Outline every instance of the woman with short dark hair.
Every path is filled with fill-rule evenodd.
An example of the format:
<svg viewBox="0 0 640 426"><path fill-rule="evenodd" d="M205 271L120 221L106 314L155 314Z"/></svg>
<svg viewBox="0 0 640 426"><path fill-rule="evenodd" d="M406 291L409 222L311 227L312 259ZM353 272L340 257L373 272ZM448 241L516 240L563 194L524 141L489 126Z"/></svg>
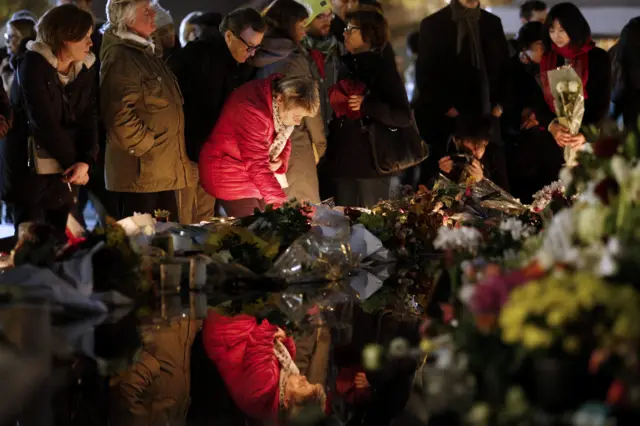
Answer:
<svg viewBox="0 0 640 426"><path fill-rule="evenodd" d="M361 90L350 94L347 102L331 102L336 117L329 125L329 141L323 167L323 174L334 179L335 195L336 202L341 205L369 207L375 204L381 199L388 199L390 195L390 177L379 175L375 167L368 133L362 131L364 124L374 121L393 128L409 127L413 118L402 80L398 72L393 51L387 48L389 37L387 22L377 6L362 6L346 15L345 46L350 55L345 56L349 72L347 83L341 81L339 85L346 85L361 86Z"/></svg>
<svg viewBox="0 0 640 426"><path fill-rule="evenodd" d="M73 5L63 5L49 10L40 20L37 26L37 39L27 44L27 52L18 65L12 99L14 103L14 124L2 147L2 198L14 207L16 230L22 222L35 221L47 223L62 233L66 230L67 217L74 204L74 191L71 185L87 185L89 178L89 170L95 161L98 148L97 140L96 81L95 57L91 52L91 36L94 24L93 15Z"/></svg>
<svg viewBox="0 0 640 426"><path fill-rule="evenodd" d="M591 28L577 6L571 3L560 3L551 8L546 18L542 40L545 46L545 52L540 65L540 74L545 100L552 111L556 112L548 76L548 72L564 65L571 65L582 79L585 98L585 112L582 125L598 125L607 115L610 107L611 89L611 69L609 56L604 50L596 47L591 37ZM560 147L568 146L577 147L585 143L585 137L581 134L574 136L569 133L567 129L554 120L548 127Z"/></svg>

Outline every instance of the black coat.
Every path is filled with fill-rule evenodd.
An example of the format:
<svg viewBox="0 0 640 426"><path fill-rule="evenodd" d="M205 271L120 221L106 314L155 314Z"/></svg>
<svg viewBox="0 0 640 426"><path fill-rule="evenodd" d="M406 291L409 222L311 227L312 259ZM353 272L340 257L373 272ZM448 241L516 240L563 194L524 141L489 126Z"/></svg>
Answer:
<svg viewBox="0 0 640 426"><path fill-rule="evenodd" d="M11 114L11 106L8 95L4 90L4 86L0 83L0 116L5 118L8 123L10 122Z"/></svg>
<svg viewBox="0 0 640 426"><path fill-rule="evenodd" d="M97 108L96 104L97 88L96 72L95 65L88 69L84 66L75 79L66 86L61 85L56 69L39 53L28 51L19 64L17 74L12 87L11 99L14 109L14 120L13 127L0 148L2 175L2 196L5 201L13 202L30 203L37 199L36 195L58 191L67 191L59 194L61 199L68 196L68 186L56 184L61 181L61 176L48 176L36 175L29 167L28 139L31 134L41 146L66 169L78 162L84 162L92 166L95 162L98 149L97 132Z"/></svg>
<svg viewBox="0 0 640 426"><path fill-rule="evenodd" d="M622 114L626 126L635 129L638 123L638 119L640 115L640 17L631 20L623 29L619 42L617 56L620 75L615 85L615 90L614 101L617 107Z"/></svg>
<svg viewBox="0 0 640 426"><path fill-rule="evenodd" d="M228 97L235 89L249 80L251 71L249 66L237 63L231 54L222 35L218 32L210 38L192 41L172 56L168 64L177 78L184 98L185 136L187 153L192 162L198 162L200 151L204 143L211 133L219 117L225 102Z"/></svg>
<svg viewBox="0 0 640 426"><path fill-rule="evenodd" d="M363 82L367 89L361 109L363 120L355 120L343 118L332 120L329 126L329 138L322 171L333 178L363 179L379 177L375 168L368 136L363 130L363 123L373 120L391 127L406 127L411 123L412 114L402 80L397 70L394 56L391 49L383 49L383 51L367 52L344 57L349 73L347 78Z"/></svg>
<svg viewBox="0 0 640 426"><path fill-rule="evenodd" d="M422 21L420 29L420 44L417 65L417 84L421 98L421 103L427 106L432 113L443 116L451 107L455 107L461 113L480 113L480 91L478 82L475 76L477 72L470 64L468 58L469 54L464 48L459 56L456 51L457 41L457 23L453 21L451 7L446 7ZM492 106L505 105L507 101L509 58L508 46L500 18L482 9L479 23L482 48L489 83L490 101Z"/></svg>
<svg viewBox="0 0 640 426"><path fill-rule="evenodd" d="M447 139L453 128L453 120L447 119L445 113L454 106L461 115L477 115L482 113L481 73L470 64L470 52L465 47L459 56L457 52L457 23L453 21L452 7L446 7L422 21L420 28L420 43L416 69L416 82L419 98L416 102L416 115L421 132L430 144L434 145L435 151L442 153ZM489 86L489 100L492 107L498 105L505 106L508 102L509 53L508 46L500 18L482 9L479 22L481 43Z"/></svg>

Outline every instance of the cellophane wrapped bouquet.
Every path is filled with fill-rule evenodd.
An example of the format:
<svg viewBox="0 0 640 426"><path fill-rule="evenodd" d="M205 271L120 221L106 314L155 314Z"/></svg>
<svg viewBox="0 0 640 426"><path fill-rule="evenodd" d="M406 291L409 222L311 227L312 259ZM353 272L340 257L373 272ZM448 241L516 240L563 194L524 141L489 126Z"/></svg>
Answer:
<svg viewBox="0 0 640 426"><path fill-rule="evenodd" d="M554 100L555 107L558 123L568 129L571 135L577 135L580 131L585 110L585 100L582 80L575 70L569 65L548 71L548 77L551 90ZM577 148L567 146L564 149L564 155L565 163L569 166L574 166L576 163Z"/></svg>

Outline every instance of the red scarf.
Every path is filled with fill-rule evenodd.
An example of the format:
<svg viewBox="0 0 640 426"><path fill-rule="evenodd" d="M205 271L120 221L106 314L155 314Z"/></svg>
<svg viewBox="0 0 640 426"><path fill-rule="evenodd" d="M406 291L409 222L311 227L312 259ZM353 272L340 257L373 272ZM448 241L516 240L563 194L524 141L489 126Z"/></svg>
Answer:
<svg viewBox="0 0 640 426"><path fill-rule="evenodd" d="M311 49L309 52L312 59L313 59L316 66L319 72L321 78L324 79L325 77L325 54L320 51L321 50L315 49Z"/></svg>
<svg viewBox="0 0 640 426"><path fill-rule="evenodd" d="M544 54L540 66L540 76L543 88L545 99L551 110L556 113L553 96L549 82L548 75L548 71L558 68L558 57L561 57L569 61L571 66L573 67L582 80L585 101L588 97L586 87L589 75L588 70L589 66L588 53L595 47L595 43L590 39L580 48L575 48L568 45L561 48L553 43L551 51Z"/></svg>

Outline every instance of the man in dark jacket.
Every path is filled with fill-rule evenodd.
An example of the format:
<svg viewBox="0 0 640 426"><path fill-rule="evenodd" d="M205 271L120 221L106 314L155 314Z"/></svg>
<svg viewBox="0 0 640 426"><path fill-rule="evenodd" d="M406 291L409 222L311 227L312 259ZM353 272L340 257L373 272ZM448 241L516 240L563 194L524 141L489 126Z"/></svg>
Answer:
<svg viewBox="0 0 640 426"><path fill-rule="evenodd" d="M636 130L640 116L640 16L630 20L628 24L623 28L614 61L619 71L617 72L613 100L623 117L625 126L630 129Z"/></svg>
<svg viewBox="0 0 640 426"><path fill-rule="evenodd" d="M457 116L482 116L491 114L494 118L493 140L500 145L499 122L508 92L508 79L509 59L507 42L500 19L494 15L481 9L478 0L452 0L451 4L423 20L420 29L420 47L416 66L417 72L416 84L420 98L415 101L417 121L423 136L430 144L433 159L441 158L446 150L446 143L453 130Z"/></svg>
<svg viewBox="0 0 640 426"><path fill-rule="evenodd" d="M232 12L223 19L219 33L214 33L209 37L191 42L170 58L169 65L177 78L184 98L185 134L187 153L196 172L201 148L211 133L219 117L226 99L234 90L250 78L250 72L244 64L260 47L266 28L263 18L255 9L243 8ZM189 209L196 212L192 218L181 217L181 222L191 222L203 220L213 216L215 200L206 194L198 184L198 188L187 188L179 193L179 208L183 217Z"/></svg>
<svg viewBox="0 0 640 426"><path fill-rule="evenodd" d="M0 83L0 139L4 138L8 132L11 126L12 118L12 111L8 96L3 87Z"/></svg>

